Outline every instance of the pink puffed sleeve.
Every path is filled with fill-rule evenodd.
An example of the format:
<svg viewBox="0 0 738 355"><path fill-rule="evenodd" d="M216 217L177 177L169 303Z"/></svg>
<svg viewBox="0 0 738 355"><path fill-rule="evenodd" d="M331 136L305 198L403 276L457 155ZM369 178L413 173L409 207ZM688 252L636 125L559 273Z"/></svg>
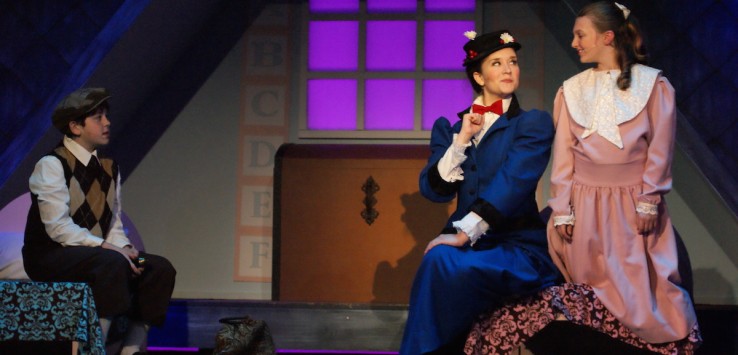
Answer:
<svg viewBox="0 0 738 355"><path fill-rule="evenodd" d="M573 146L575 138L570 128L570 116L567 109L562 87L558 91L554 101L554 109L553 114L556 131L553 146L553 155L550 190L552 195L547 204L552 208L552 215L553 217L570 215L570 198L572 185L573 167L573 154L571 148Z"/></svg>
<svg viewBox="0 0 738 355"><path fill-rule="evenodd" d="M661 202L661 196L670 191L672 183L671 167L675 140L676 126L676 114L674 89L665 77L659 77L653 89L646 108L650 125L650 132L646 138L648 142L647 158L643 178L643 190L638 201L656 205Z"/></svg>

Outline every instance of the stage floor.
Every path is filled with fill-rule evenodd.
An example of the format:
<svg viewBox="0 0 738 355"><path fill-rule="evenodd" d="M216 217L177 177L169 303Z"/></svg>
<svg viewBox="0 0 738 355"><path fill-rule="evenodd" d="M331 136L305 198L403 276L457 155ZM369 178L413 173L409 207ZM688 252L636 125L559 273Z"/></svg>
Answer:
<svg viewBox="0 0 738 355"><path fill-rule="evenodd" d="M152 328L148 340L153 353L161 354L166 346L171 353L186 354L175 349L201 354L211 354L215 343L215 335L221 327L219 319L244 316L265 321L269 328L279 354L307 354L311 355L334 354L372 355L383 354L396 354L399 348L404 325L407 317L407 305L341 304L301 303L265 301L216 300L173 300L169 308L167 322L163 328ZM695 354L730 355L738 354L738 306L697 305L696 308L704 342Z"/></svg>
<svg viewBox="0 0 738 355"><path fill-rule="evenodd" d="M221 326L219 319L246 316L252 319L265 321L270 330L276 346L280 353L290 353L298 350L308 354L337 353L343 354L396 353L399 347L407 314L407 305L337 304L278 302L270 301L200 300L172 300L164 328L151 328L148 344L153 347L169 347L213 349L216 335Z"/></svg>

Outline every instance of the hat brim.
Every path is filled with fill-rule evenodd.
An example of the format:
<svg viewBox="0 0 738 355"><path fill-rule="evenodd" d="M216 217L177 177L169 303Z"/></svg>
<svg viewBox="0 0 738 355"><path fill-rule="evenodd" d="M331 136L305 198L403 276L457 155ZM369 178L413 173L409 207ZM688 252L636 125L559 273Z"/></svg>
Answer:
<svg viewBox="0 0 738 355"><path fill-rule="evenodd" d="M99 98L97 103L96 103L88 110L83 114L88 114L94 111L101 105L110 99L111 95L107 95L100 98Z"/></svg>

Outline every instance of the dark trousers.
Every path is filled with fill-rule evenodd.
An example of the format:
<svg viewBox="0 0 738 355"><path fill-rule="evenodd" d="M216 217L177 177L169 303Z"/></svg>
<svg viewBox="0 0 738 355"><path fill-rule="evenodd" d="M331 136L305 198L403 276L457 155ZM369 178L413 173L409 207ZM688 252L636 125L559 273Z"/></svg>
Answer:
<svg viewBox="0 0 738 355"><path fill-rule="evenodd" d="M176 271L170 262L165 258L157 255L140 252L140 256L145 257L145 268L141 275L135 275L125 257L118 252L98 247L61 247L39 253L30 258L23 258L26 272L32 280L47 282L85 282L92 288L98 316L102 318L109 318L120 315L126 315L133 320L139 320L151 325L160 326L164 323L168 306L174 286Z"/></svg>

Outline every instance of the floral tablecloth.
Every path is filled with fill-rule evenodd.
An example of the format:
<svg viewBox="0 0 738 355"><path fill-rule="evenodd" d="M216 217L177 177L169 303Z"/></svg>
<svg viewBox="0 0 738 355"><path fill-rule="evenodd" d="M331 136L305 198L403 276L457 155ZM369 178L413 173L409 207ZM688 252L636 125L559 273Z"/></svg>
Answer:
<svg viewBox="0 0 738 355"><path fill-rule="evenodd" d="M621 324L604 306L599 300L589 285L566 283L561 285L547 288L535 295L523 299L480 317L469 334L464 349L466 354L509 354L520 346L554 320L561 319L592 328L613 338L639 348L648 350L658 354L692 354L702 341L697 323L686 338L679 341L659 344L649 344Z"/></svg>
<svg viewBox="0 0 738 355"><path fill-rule="evenodd" d="M91 289L85 283L10 281L0 281L0 296L2 303L0 310L0 341L16 340L21 341L78 341L80 354L105 354L104 347L102 340L102 334Z"/></svg>

